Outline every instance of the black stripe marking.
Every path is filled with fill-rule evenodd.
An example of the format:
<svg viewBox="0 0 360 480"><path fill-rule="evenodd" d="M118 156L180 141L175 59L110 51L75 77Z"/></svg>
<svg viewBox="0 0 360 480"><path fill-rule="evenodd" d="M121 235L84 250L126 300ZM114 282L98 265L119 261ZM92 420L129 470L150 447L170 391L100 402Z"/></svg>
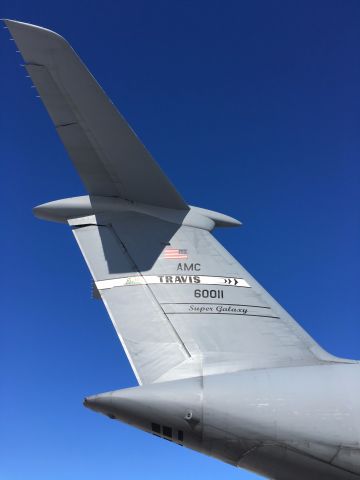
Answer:
<svg viewBox="0 0 360 480"><path fill-rule="evenodd" d="M271 309L271 307L265 306L252 305L242 304L221 303L215 302L164 302L160 302L164 305L219 305L226 306L226 305L230 306L251 307L256 308Z"/></svg>
<svg viewBox="0 0 360 480"><path fill-rule="evenodd" d="M266 315L246 314L238 313L234 313L214 312L173 312L171 313L167 313L167 315L222 315L229 316L233 315L244 316L261 317L265 318L280 319L280 317L276 316Z"/></svg>

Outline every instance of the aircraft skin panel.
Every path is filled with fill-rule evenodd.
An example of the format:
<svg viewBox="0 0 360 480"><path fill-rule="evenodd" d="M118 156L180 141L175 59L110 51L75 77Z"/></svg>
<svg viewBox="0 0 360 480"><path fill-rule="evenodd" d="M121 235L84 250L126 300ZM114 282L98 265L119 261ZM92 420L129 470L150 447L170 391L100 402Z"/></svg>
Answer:
<svg viewBox="0 0 360 480"><path fill-rule="evenodd" d="M94 279L95 284L131 360L138 378L143 383L188 377L210 372L214 373L238 370L281 366L318 364L325 360L315 352L321 352L320 347L215 239L211 233L204 229L175 224L139 213L128 212L121 214L101 214L80 220L74 219L69 222Z"/></svg>
<svg viewBox="0 0 360 480"><path fill-rule="evenodd" d="M264 445L246 455L243 461L239 462L239 467L245 468L267 478L281 480L359 480L359 475L350 471L347 471L325 462L323 462L315 458L310 454L306 455L300 453L277 445Z"/></svg>
<svg viewBox="0 0 360 480"><path fill-rule="evenodd" d="M26 68L63 142L89 193L94 195L115 196L134 201L175 209L188 209L187 205L139 139L124 119L66 40L54 32L37 26L5 19L5 24L9 29L24 59Z"/></svg>
<svg viewBox="0 0 360 480"><path fill-rule="evenodd" d="M186 360L189 356L158 302L147 285L143 284L133 288L114 288L99 292L131 364L139 383L152 382L172 368ZM98 281L108 280L121 275L126 276L139 277L140 275L125 249L110 227L96 225L96 220L93 216L93 224L73 228L73 232L90 270L96 285ZM76 223L76 219L72 223Z"/></svg>

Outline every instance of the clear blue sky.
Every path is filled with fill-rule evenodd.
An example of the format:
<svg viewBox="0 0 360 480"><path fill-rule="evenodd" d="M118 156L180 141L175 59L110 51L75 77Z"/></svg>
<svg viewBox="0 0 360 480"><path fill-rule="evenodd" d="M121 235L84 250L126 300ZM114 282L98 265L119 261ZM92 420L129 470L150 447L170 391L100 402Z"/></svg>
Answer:
<svg viewBox="0 0 360 480"><path fill-rule="evenodd" d="M339 356L360 358L359 296L360 244L359 200L360 166L359 158L360 8L359 1L138 1L3 1L0 16L42 25L58 32L69 40L189 203L231 214L245 223L242 228L216 232L217 237L325 349ZM1 102L2 237L1 394L0 479L8 480L139 479L258 478L108 419L82 407L84 395L135 385L134 377L102 304L90 299L90 276L68 227L35 220L31 207L44 202L85 192L39 99L35 95L6 29L1 31Z"/></svg>

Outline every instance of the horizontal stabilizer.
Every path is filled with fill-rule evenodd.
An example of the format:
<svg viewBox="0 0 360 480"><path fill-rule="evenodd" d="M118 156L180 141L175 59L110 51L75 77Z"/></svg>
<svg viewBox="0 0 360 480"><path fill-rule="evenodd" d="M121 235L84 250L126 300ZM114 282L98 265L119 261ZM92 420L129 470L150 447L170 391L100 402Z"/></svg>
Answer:
<svg viewBox="0 0 360 480"><path fill-rule="evenodd" d="M64 38L51 31L37 26L10 20L4 20L24 59L26 68L52 120L63 143L77 170L89 194L95 195L119 197L128 200L163 207L177 209L187 209L187 205L141 142L74 51Z"/></svg>

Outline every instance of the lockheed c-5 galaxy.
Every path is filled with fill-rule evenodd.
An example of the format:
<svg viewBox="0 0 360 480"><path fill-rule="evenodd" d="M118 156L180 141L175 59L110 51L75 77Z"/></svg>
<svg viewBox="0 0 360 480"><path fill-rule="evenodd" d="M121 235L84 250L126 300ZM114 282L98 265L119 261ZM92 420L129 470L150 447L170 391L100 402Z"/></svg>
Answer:
<svg viewBox="0 0 360 480"><path fill-rule="evenodd" d="M103 300L140 386L88 396L84 402L86 407L177 443L269 478L292 480L354 480L360 478L360 362L335 357L323 350L295 321L217 241L210 232L216 227L237 226L239 221L219 213L188 205L170 182L70 46L61 36L44 28L15 21L4 20L24 59L25 66L89 195L58 200L34 208L36 217L69 224L93 277L95 296Z"/></svg>

